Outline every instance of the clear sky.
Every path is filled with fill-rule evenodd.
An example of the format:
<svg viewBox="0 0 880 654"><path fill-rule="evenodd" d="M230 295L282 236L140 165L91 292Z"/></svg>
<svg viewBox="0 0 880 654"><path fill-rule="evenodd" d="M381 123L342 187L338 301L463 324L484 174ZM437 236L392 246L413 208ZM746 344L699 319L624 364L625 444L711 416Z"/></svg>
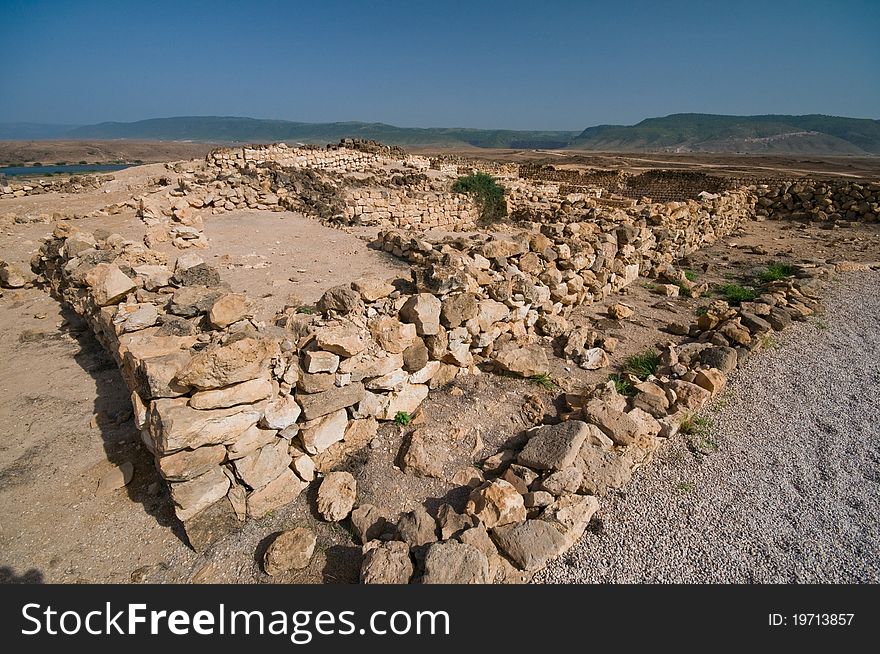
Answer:
<svg viewBox="0 0 880 654"><path fill-rule="evenodd" d="M0 122L89 123L187 115L230 115L318 122L350 120L383 122L403 126L578 130L601 123L633 124L644 118L683 112L739 114L811 113L880 118L880 0L679 2L515 0L496 1L226 1L198 2L154 0L78 1L0 0Z"/></svg>

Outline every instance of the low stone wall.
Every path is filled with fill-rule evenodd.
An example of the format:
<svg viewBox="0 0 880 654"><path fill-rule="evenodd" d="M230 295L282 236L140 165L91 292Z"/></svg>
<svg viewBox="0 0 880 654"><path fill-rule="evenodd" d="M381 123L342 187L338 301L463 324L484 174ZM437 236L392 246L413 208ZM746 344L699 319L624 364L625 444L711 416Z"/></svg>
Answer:
<svg viewBox="0 0 880 654"><path fill-rule="evenodd" d="M102 239L61 226L42 247L33 264L64 302L85 318L101 342L115 358L132 393L133 410L146 447L152 452L192 545L199 550L246 518L259 518L273 508L293 501L318 472L328 472L348 453L366 445L376 433L379 422L415 412L432 387L443 385L472 366L471 348L485 349L482 332L495 333L511 316L506 305L490 300L475 302L475 314L467 326L448 334L443 325L458 326L465 320L433 294L404 295L380 279L362 279L327 291L318 304L319 316L289 308L266 327L248 319L249 299L224 287L217 272L195 255L181 255L171 269L162 255L114 234Z"/></svg>
<svg viewBox="0 0 880 654"><path fill-rule="evenodd" d="M431 163L427 158L404 154L397 148L357 148L353 141L350 148L344 141L339 146L323 148L306 147L300 148L291 148L283 143L278 144L246 146L242 148L225 148L214 150L207 155L207 162L223 169L232 167L243 168L250 164L276 163L283 167L292 168L304 168L332 172L361 172L389 166L400 165L416 169L428 169Z"/></svg>
<svg viewBox="0 0 880 654"><path fill-rule="evenodd" d="M392 226L398 227L466 229L473 228L480 215L473 201L467 195L445 192L430 192L389 188L385 188L358 188L344 192L345 211L343 211L348 224Z"/></svg>
<svg viewBox="0 0 880 654"><path fill-rule="evenodd" d="M21 181L14 181L6 179L0 180L0 199L8 199L53 192L76 193L97 189L103 184L114 179L112 175L98 176L84 175L50 179L40 178Z"/></svg>
<svg viewBox="0 0 880 654"><path fill-rule="evenodd" d="M867 182L798 180L793 182L784 182L771 185L767 184L757 185L754 190L757 197L756 214L773 219L786 219L828 221L834 222L843 220L848 221L877 222L880 218L880 182Z"/></svg>

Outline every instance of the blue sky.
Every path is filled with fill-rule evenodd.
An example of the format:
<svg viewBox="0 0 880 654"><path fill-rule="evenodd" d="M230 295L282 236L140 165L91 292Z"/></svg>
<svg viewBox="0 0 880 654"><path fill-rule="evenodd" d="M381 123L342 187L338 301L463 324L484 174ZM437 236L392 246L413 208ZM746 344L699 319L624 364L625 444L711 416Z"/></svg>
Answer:
<svg viewBox="0 0 880 654"><path fill-rule="evenodd" d="M682 112L741 114L810 112L880 119L880 0L821 2L674 2L450 1L336 1L168 2L28 1L0 0L0 58L4 70L0 98L0 122L88 123L186 115L234 115L318 122L348 120L375 121L404 126L455 126L522 129L579 129L601 123L633 124L644 118Z"/></svg>

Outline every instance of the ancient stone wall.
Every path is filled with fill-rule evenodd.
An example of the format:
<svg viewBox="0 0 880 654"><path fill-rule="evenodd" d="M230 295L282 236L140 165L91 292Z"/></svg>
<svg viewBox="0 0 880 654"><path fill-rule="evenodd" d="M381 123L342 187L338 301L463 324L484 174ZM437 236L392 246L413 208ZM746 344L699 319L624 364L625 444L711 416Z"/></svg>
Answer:
<svg viewBox="0 0 880 654"><path fill-rule="evenodd" d="M786 182L756 185L757 205L756 209L757 215L774 219L786 219L828 221L853 221L876 222L880 219L880 182L854 182L842 180L830 181L798 180Z"/></svg>
<svg viewBox="0 0 880 654"><path fill-rule="evenodd" d="M426 229L433 228L466 229L474 226L479 217L479 212L471 199L467 195L439 192L411 190L406 188L385 188L356 188L344 192L345 212L346 222L350 224L407 227Z"/></svg>
<svg viewBox="0 0 880 654"><path fill-rule="evenodd" d="M14 181L4 178L0 179L0 199L8 199L53 192L74 193L89 191L98 188L104 183L113 179L111 175L97 176L86 175L80 176L74 176L48 179L42 178Z"/></svg>
<svg viewBox="0 0 880 654"><path fill-rule="evenodd" d="M392 156L397 150L375 151L342 146L322 148L306 147L292 148L283 143L278 144L245 146L241 148L225 148L212 151L207 156L207 162L224 170L231 167L244 168L251 164L276 163L283 167L298 168L310 168L316 170L332 172L362 172L390 166L404 166L416 169L427 169L430 164L427 158L410 155Z"/></svg>

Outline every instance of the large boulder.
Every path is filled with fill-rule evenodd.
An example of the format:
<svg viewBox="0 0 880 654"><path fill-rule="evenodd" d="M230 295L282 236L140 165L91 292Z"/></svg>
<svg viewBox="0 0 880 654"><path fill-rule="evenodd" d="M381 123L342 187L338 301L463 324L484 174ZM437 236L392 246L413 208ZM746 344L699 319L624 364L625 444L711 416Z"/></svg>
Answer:
<svg viewBox="0 0 880 654"><path fill-rule="evenodd" d="M400 536L411 548L423 546L437 541L438 537L437 530L437 524L434 518L422 507L418 507L412 511L402 514L397 522L397 529Z"/></svg>
<svg viewBox="0 0 880 654"><path fill-rule="evenodd" d="M201 447L191 450L182 450L170 455L157 458L157 466L162 477L169 481L176 482L187 481L207 472L220 465L226 457L227 451L223 445L214 445Z"/></svg>
<svg viewBox="0 0 880 654"><path fill-rule="evenodd" d="M248 429L256 424L262 415L264 406L260 404L246 405L222 409L204 410L192 409L187 403L187 398L157 399L150 404L147 413L149 432L156 450L161 453L169 453L186 448L193 449L204 445L233 443Z"/></svg>
<svg viewBox="0 0 880 654"><path fill-rule="evenodd" d="M364 337L364 333L352 324L340 324L321 328L316 335L316 344L321 349L342 356L351 357L363 351L367 345L367 341Z"/></svg>
<svg viewBox="0 0 880 654"><path fill-rule="evenodd" d="M247 516L252 519L259 519L270 511L293 502L308 485L304 482L289 468L285 468L283 472L275 479L247 496Z"/></svg>
<svg viewBox="0 0 880 654"><path fill-rule="evenodd" d="M317 308L324 313L331 311L341 315L346 315L352 313L362 313L364 310L364 305L362 300L360 294L348 286L341 285L332 288L325 292L319 300L317 304Z"/></svg>
<svg viewBox="0 0 880 654"><path fill-rule="evenodd" d="M308 565L314 552L317 540L314 531L304 527L298 527L294 529L281 532L271 544L266 551L263 558L263 566L266 573L271 576L278 575L291 570L296 570L304 568Z"/></svg>
<svg viewBox="0 0 880 654"><path fill-rule="evenodd" d="M182 521L186 521L198 513L225 496L230 486L230 480L220 467L213 467L207 472L186 481L170 484L171 497L176 507L177 517Z"/></svg>
<svg viewBox="0 0 880 654"><path fill-rule="evenodd" d="M201 390L221 388L232 384L265 376L272 358L278 356L279 352L277 343L265 339L243 338L223 346L209 349L196 355L178 372L176 380L181 384L195 387Z"/></svg>
<svg viewBox="0 0 880 654"><path fill-rule="evenodd" d="M443 479L444 465L449 458L446 446L438 436L424 429L417 429L405 441L402 447L401 468L405 473L423 477L431 477Z"/></svg>
<svg viewBox="0 0 880 654"><path fill-rule="evenodd" d="M518 457L519 462L523 465L540 470L560 470L570 467L575 461L584 442L590 434L589 426L584 422L576 420L569 420L556 425L540 427L535 431Z"/></svg>
<svg viewBox="0 0 880 654"><path fill-rule="evenodd" d="M355 503L357 486L356 481L349 472L330 472L323 480L319 488L317 500L317 507L320 514L327 520L331 522L338 522L345 519L351 512Z"/></svg>
<svg viewBox="0 0 880 654"><path fill-rule="evenodd" d="M272 443L266 445L240 459L236 459L233 463L237 477L253 490L261 488L278 477L291 464L291 457L288 452L288 442L279 438Z"/></svg>
<svg viewBox="0 0 880 654"><path fill-rule="evenodd" d="M526 378L548 374L550 369L549 363L546 353L542 347L538 345L519 346L512 344L508 344L499 352L495 354L494 359L498 366L503 370Z"/></svg>
<svg viewBox="0 0 880 654"><path fill-rule="evenodd" d="M484 584L492 582L489 576L489 564L486 555L474 546L453 541L433 543L428 547L424 562L424 574L422 578L422 584Z"/></svg>
<svg viewBox="0 0 880 654"><path fill-rule="evenodd" d="M327 415L301 424L299 435L305 449L309 454L317 454L326 450L335 443L342 441L345 436L348 423L348 417L346 409L340 409Z"/></svg>
<svg viewBox="0 0 880 654"><path fill-rule="evenodd" d="M274 390L272 383L267 379L254 379L217 389L194 392L189 401L190 406L196 409L205 410L230 407L245 404L252 404L270 396Z"/></svg>
<svg viewBox="0 0 880 654"><path fill-rule="evenodd" d="M381 541L375 540L367 543L363 548L364 555L360 575L361 582L365 584L409 584L414 570L407 543L399 541Z"/></svg>
<svg viewBox="0 0 880 654"><path fill-rule="evenodd" d="M603 400L595 399L589 401L583 410L585 418L600 428L615 444L627 446L633 443L637 439L641 432L639 425L635 420L625 413L612 408Z"/></svg>
<svg viewBox="0 0 880 654"><path fill-rule="evenodd" d="M492 530L492 537L497 545L520 569L528 571L535 571L544 567L548 561L564 552L566 548L566 540L560 531L550 523L542 520L528 520L519 523L499 526Z"/></svg>
<svg viewBox="0 0 880 654"><path fill-rule="evenodd" d="M220 296L213 304L208 314L209 321L213 327L220 329L224 328L246 317L248 309L246 298L243 294L237 294L229 293Z"/></svg>
<svg viewBox="0 0 880 654"><path fill-rule="evenodd" d="M478 312L478 306L476 296L471 293L458 293L460 294L450 295L443 300L441 310L441 320L444 326L448 328L453 329L476 317Z"/></svg>
<svg viewBox="0 0 880 654"><path fill-rule="evenodd" d="M522 495L516 489L513 485L502 479L498 479L485 483L472 491L467 503L466 509L467 513L478 518L488 528L514 523L521 522L526 519L526 511Z"/></svg>
<svg viewBox="0 0 880 654"><path fill-rule="evenodd" d="M100 306L105 306L117 303L136 288L135 282L121 271L115 264L105 263L100 263L89 271L85 277L86 284L92 289L92 295L96 303Z"/></svg>
<svg viewBox="0 0 880 654"><path fill-rule="evenodd" d="M419 336L438 334L440 326L441 301L434 295L427 293L420 293L410 297L400 310L399 315L404 322L415 324Z"/></svg>

